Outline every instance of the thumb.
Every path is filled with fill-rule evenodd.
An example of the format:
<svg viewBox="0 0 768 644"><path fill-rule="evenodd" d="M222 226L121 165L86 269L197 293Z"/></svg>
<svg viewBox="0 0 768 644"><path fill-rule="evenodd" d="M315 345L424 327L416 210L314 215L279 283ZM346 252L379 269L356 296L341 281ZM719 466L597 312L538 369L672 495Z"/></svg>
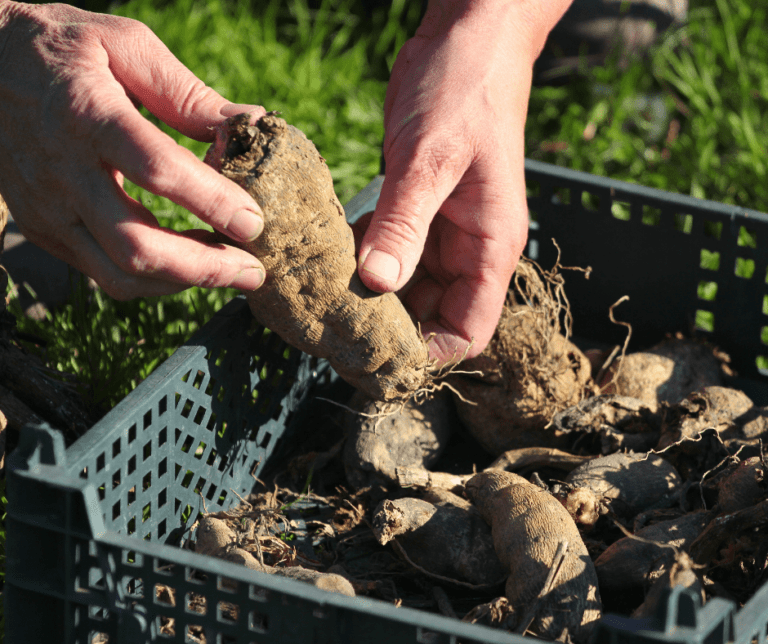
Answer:
<svg viewBox="0 0 768 644"><path fill-rule="evenodd" d="M377 292L388 292L400 290L412 276L424 250L430 225L439 209L455 187L464 169L457 164L436 161L434 154L416 154L405 163L388 163L387 172L376 208L360 247L359 272L364 285Z"/></svg>

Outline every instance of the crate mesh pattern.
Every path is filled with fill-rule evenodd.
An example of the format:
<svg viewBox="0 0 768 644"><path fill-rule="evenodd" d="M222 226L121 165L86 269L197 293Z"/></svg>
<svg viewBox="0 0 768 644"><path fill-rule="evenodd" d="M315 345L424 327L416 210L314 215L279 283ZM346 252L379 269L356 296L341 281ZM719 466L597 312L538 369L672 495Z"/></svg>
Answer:
<svg viewBox="0 0 768 644"><path fill-rule="evenodd" d="M349 598L324 592L292 580L259 574L229 563L195 554L183 546L200 512L224 510L240 503L256 486L255 478L289 446L297 427L313 422L317 395L332 389L336 378L328 365L303 355L254 322L243 299L232 302L101 421L67 450L59 433L48 427L28 427L9 463L5 602L7 644L138 644L162 642L236 644L382 643L523 643L528 639L364 598ZM760 370L768 321L768 216L530 162L527 166L531 228L528 255L549 269L558 255L551 238L557 239L564 264L593 267L589 282L577 273L565 275L577 337L622 343L625 330L608 322L607 308L625 293L631 299L615 311L618 318L632 322L635 346L656 342L668 332L693 330L728 350L741 377L738 382L758 403L767 404L765 373ZM702 608L686 590L672 593L656 618L640 621L606 615L594 635L593 642L768 643L768 584L740 611L730 602L715 599ZM350 219L373 208L382 181L378 179L347 206Z"/></svg>

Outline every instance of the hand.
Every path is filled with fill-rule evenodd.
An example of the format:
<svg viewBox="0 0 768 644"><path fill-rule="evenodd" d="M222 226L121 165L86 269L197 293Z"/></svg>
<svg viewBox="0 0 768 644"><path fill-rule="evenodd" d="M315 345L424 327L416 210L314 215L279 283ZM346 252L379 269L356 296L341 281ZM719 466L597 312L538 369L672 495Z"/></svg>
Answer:
<svg viewBox="0 0 768 644"><path fill-rule="evenodd" d="M82 11L65 5L34 6L0 0L0 191L21 231L31 241L93 278L108 294L120 299L177 292L191 285L235 287L252 291L263 283L264 271L258 260L243 250L209 241L213 233L199 230L177 233L160 227L154 216L123 190L123 176L155 194L170 198L227 236L244 241L255 238L264 226L259 207L245 191L210 168L141 116L135 105L141 104L171 127L200 142L213 140L213 127L228 116L250 110L263 114L263 108L231 104L205 85L183 66L147 27L133 20Z"/></svg>
<svg viewBox="0 0 768 644"><path fill-rule="evenodd" d="M365 284L377 292L399 291L404 303L416 316L425 337L435 334L430 343L430 355L443 363L456 358L477 356L488 343L497 324L513 271L526 243L528 224L524 177L524 129L534 61L544 45L547 34L565 10L568 2L515 3L490 0L432 0L416 35L405 44L396 58L386 96L384 152L387 170L378 205L360 246L360 275Z"/></svg>

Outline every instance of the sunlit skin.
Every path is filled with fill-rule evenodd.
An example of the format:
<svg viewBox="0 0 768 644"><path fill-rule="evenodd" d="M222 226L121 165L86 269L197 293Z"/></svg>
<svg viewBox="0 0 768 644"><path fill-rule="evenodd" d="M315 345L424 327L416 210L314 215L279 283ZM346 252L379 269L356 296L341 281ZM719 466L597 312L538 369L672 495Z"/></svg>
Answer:
<svg viewBox="0 0 768 644"><path fill-rule="evenodd" d="M152 213L124 192L123 177L184 207L217 230L238 241L256 237L263 226L258 206L244 190L223 178L141 116L136 105L141 104L168 125L195 140L212 141L212 126L241 111L265 112L259 105L234 105L209 88L184 67L148 28L130 19L84 12L66 5L30 5L0 0L0 97L5 115L0 124L0 188L22 232L32 241L90 276L112 296L121 299L175 292L193 285L256 289L265 277L259 260L232 246L213 243L208 232L194 231L179 233L160 227ZM384 153L388 170L377 211L358 231L361 279L375 291L398 291L429 337L431 356L443 361L480 352L494 332L510 277L526 241L527 221L523 175L523 136L533 62L569 1L433 0L415 36L404 45L396 60L386 96ZM268 104L270 97L253 97Z"/></svg>
<svg viewBox="0 0 768 644"><path fill-rule="evenodd" d="M190 137L202 141L213 140L212 127L228 116L257 106L233 105L209 88L184 67L149 29L134 20L84 12L66 5L35 6L0 1L0 103L4 106L0 125L0 191L25 237L93 278L110 295L119 299L173 293L194 285L258 288L265 276L259 260L235 247L205 242L211 235L202 231L179 233L160 227L152 213L123 191L123 177L184 207L217 230L239 239L254 238L264 226L257 203L241 188L214 171L144 118L134 103L141 103L167 124Z"/></svg>

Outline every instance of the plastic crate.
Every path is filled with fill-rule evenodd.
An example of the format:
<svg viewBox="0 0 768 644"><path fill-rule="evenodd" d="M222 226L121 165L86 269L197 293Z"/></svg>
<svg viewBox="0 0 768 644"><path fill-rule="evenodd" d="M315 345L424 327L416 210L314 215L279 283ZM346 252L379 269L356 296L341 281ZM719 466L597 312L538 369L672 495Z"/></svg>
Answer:
<svg viewBox="0 0 768 644"><path fill-rule="evenodd" d="M61 435L47 427L27 427L8 465L7 565L5 587L6 641L10 644L88 644L106 633L110 643L194 642L187 628L201 625L210 644L397 643L524 642L528 639L365 598L349 598L320 591L292 580L264 575L176 547L182 532L205 506L209 512L233 506L256 486L254 477L280 457L280 446L290 443L297 427L312 420L317 392L332 396L336 378L328 366L294 350L253 322L244 300L233 301L81 439L66 450ZM768 311L766 288L768 218L764 214L705 202L537 163L526 164L532 220L528 255L550 267L557 253L549 238L556 237L566 265L593 266L592 277L567 276L576 332L584 341L622 342L625 330L608 322L607 307L626 293L631 300L616 310L617 317L632 323L635 345L652 343L671 331L692 329L698 309L714 315L714 330L701 333L729 352L740 376L736 383L761 404L768 403L766 375L757 368L756 357L768 354L762 335ZM594 642L767 642L768 584L740 611L731 603L716 599L701 608L687 592L673 592L654 620L639 621L606 615L595 632ZM374 207L381 181L379 177L346 207L351 220ZM164 605L155 592L158 583L176 589L177 606ZM189 593L205 596L207 612L201 615L187 608ZM167 638L158 631L161 617L175 618L175 635ZM698 299L700 282L716 283L715 300ZM237 620L221 609L223 602L240 607ZM742 226L758 242L738 245ZM223 578L238 580L236 590L222 583Z"/></svg>

